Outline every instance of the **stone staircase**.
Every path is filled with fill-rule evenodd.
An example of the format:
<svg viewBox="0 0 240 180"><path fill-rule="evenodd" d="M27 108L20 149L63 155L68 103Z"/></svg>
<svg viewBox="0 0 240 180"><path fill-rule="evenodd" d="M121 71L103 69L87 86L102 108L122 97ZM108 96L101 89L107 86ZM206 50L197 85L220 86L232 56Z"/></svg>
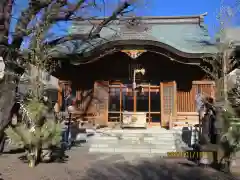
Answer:
<svg viewBox="0 0 240 180"><path fill-rule="evenodd" d="M182 151L182 149L185 145L181 140L181 134L175 130L167 130L159 127L157 128L139 129L108 129L98 130L94 136L89 139L89 153L112 153L116 154L129 153L135 153L148 155L152 155L156 154L157 155L166 156L167 152L171 152Z"/></svg>

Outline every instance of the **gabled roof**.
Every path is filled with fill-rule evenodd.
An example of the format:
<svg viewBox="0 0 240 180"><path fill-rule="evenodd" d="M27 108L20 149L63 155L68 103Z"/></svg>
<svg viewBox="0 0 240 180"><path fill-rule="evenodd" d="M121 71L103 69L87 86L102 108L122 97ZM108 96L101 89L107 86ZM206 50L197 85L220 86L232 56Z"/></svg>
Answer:
<svg viewBox="0 0 240 180"><path fill-rule="evenodd" d="M104 51L104 49L111 48L121 45L123 47L125 43L128 46L140 46L144 47L148 45L164 48L182 56L189 57L200 57L204 55L212 54L217 52L216 46L210 42L211 40L209 36L208 31L203 22L205 14L200 14L202 15L190 16L150 17L126 17L115 20L101 30L100 35L101 38L94 39L87 42L83 42L80 40L69 41L57 46L58 51L61 51L61 57L65 54L80 54L85 53L85 56L91 56L91 52L101 49ZM74 22L69 31L70 34L86 34L90 32L94 25L99 23L104 19L96 19L87 21Z"/></svg>

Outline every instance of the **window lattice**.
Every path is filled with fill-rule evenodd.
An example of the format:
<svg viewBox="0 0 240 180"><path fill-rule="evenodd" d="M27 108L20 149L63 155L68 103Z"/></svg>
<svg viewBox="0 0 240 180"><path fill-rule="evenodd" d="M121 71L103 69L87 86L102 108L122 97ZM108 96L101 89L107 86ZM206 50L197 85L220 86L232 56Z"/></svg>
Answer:
<svg viewBox="0 0 240 180"><path fill-rule="evenodd" d="M164 87L163 92L164 109L164 113L170 114L169 113L173 112L174 102L174 96L173 89L174 91L173 87Z"/></svg>

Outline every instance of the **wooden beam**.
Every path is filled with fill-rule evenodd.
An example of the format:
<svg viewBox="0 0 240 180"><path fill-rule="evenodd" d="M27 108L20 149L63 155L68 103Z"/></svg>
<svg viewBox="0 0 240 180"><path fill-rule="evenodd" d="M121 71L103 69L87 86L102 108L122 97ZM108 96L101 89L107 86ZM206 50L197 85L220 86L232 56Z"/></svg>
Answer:
<svg viewBox="0 0 240 180"><path fill-rule="evenodd" d="M109 87L116 88L120 88L120 86L127 88L128 87L122 84L110 84ZM157 86L151 85L151 88L155 89L159 89L159 86ZM144 85L146 84L140 86L143 88L148 88L148 85Z"/></svg>
<svg viewBox="0 0 240 180"><path fill-rule="evenodd" d="M215 85L215 82L213 81L207 81L203 80L205 81L193 81L192 84L195 85L203 85L201 84L208 85Z"/></svg>
<svg viewBox="0 0 240 180"><path fill-rule="evenodd" d="M177 112L178 117L179 116L184 115L194 116L198 116L198 112Z"/></svg>
<svg viewBox="0 0 240 180"><path fill-rule="evenodd" d="M107 111L110 113L115 114L119 114L121 112L119 111ZM162 112L152 112L150 111L151 114L160 114ZM139 111L142 112L146 112L144 111ZM148 112L147 110L146 113Z"/></svg>

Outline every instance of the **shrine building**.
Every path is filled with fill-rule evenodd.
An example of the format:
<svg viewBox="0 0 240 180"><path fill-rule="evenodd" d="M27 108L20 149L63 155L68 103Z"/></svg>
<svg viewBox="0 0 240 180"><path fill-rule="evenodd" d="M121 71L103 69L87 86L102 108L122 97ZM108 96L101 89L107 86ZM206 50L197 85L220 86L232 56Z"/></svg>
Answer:
<svg viewBox="0 0 240 180"><path fill-rule="evenodd" d="M59 105L63 103L63 94L70 86L72 95L76 100L76 111L83 116L82 118L95 120L94 122L103 126L107 126L120 121L122 112L142 112L146 113L148 126L159 126L166 127L170 125L185 123L193 124L198 123L198 114L196 104L196 98L197 94L207 95L213 97L215 93L215 84L200 67L204 65L203 58L210 58L217 50L213 43L211 45L209 35L204 23L205 14L193 16L147 17L125 17L115 20L106 27L101 30L99 38L94 39L84 42L80 40L72 40L59 45L55 48L60 52L53 57L61 61L61 65L54 75L60 79L61 89L59 92ZM75 21L69 33L76 34L82 34L87 33L91 30L93 25L102 22L101 18L95 20L76 22Z"/></svg>

